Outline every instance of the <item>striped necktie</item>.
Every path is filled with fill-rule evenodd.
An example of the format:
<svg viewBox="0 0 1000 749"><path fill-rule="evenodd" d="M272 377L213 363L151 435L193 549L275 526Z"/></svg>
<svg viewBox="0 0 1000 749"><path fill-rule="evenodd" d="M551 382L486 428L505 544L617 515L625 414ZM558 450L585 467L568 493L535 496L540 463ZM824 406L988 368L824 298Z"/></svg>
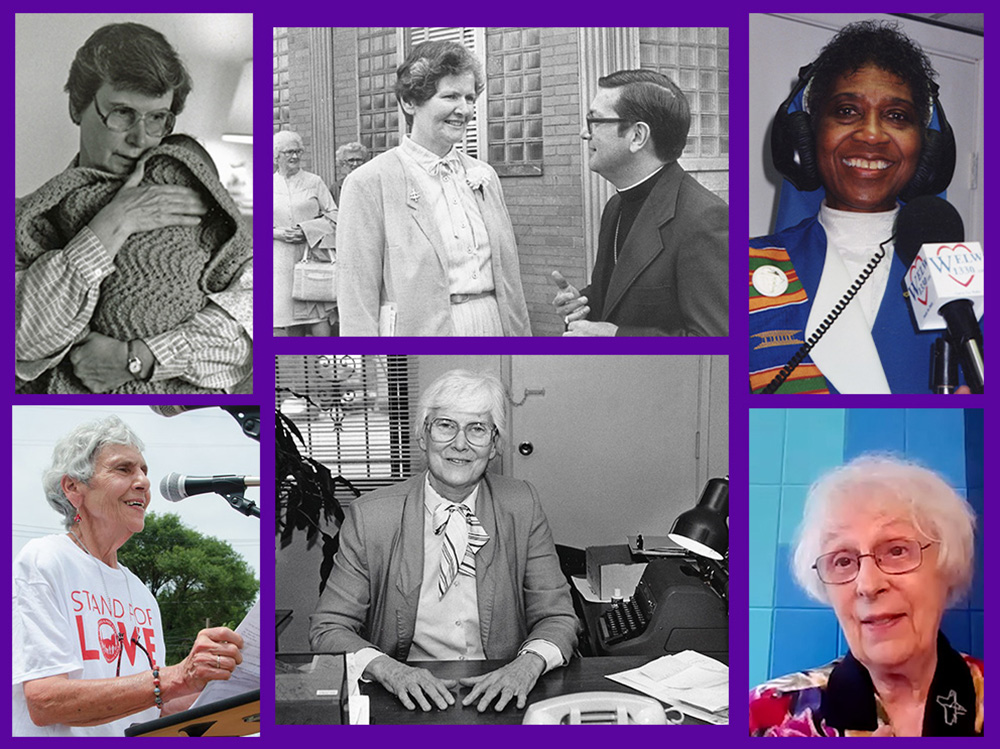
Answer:
<svg viewBox="0 0 1000 749"><path fill-rule="evenodd" d="M475 577L475 555L489 539L478 519L467 505L445 501L435 508L432 521L435 535L444 535L438 581L439 596L443 598L458 574Z"/></svg>

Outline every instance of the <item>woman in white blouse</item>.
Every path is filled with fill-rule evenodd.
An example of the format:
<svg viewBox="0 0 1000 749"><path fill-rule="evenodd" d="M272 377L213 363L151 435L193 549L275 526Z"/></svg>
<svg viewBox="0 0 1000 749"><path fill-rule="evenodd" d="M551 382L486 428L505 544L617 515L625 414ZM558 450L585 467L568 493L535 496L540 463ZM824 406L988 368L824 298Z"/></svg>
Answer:
<svg viewBox="0 0 1000 749"><path fill-rule="evenodd" d="M294 263L302 258L308 245L311 259L325 261L333 259L337 208L330 191L319 176L301 169L303 146L301 136L289 130L274 134L274 160L276 168L273 177L273 276L273 323L275 335L298 336L302 335L325 336L334 335L337 318L337 303L293 300L292 293Z"/></svg>
<svg viewBox="0 0 1000 749"><path fill-rule="evenodd" d="M417 46L398 69L395 93L411 131L400 145L362 165L345 180L341 196L341 215L337 233L341 336L531 336L520 275L515 237L495 170L457 149L474 114L475 101L485 86L481 63L458 42L429 42Z"/></svg>

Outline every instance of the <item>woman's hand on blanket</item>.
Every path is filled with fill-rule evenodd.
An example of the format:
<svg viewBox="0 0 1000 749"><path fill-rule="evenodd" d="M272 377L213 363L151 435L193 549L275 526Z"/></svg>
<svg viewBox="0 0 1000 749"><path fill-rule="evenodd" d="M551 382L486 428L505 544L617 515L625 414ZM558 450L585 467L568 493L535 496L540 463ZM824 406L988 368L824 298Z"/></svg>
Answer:
<svg viewBox="0 0 1000 749"><path fill-rule="evenodd" d="M128 353L128 343L92 331L68 353L76 376L92 393L105 392L132 380L133 376L129 372L127 367Z"/></svg>
<svg viewBox="0 0 1000 749"><path fill-rule="evenodd" d="M140 185L144 172L144 161L140 160L134 172L111 200L91 221L89 226L102 242L113 259L128 237L135 233L173 226L196 226L207 211L206 206L196 191L177 185Z"/></svg>

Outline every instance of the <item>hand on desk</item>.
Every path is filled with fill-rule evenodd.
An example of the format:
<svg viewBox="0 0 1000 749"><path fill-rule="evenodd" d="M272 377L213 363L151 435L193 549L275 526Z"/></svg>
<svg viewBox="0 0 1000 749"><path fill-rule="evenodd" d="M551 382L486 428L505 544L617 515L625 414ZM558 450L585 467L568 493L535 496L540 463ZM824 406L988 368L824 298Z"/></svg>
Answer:
<svg viewBox="0 0 1000 749"><path fill-rule="evenodd" d="M439 709L445 709L454 703L455 699L449 690L458 685L455 680L440 680L426 669L409 666L393 659L383 654L371 661L365 670L365 676L376 680L388 691L395 695L408 710L414 710L418 704L423 711L431 711L431 701Z"/></svg>
<svg viewBox="0 0 1000 749"><path fill-rule="evenodd" d="M527 696L545 669L545 663L541 657L532 653L524 653L508 664L491 672L479 676L460 679L460 685L473 687L469 694L461 701L464 707L479 701L477 708L479 712L484 712L496 698L495 711L501 712L513 698L517 698L516 706L519 710L525 708Z"/></svg>

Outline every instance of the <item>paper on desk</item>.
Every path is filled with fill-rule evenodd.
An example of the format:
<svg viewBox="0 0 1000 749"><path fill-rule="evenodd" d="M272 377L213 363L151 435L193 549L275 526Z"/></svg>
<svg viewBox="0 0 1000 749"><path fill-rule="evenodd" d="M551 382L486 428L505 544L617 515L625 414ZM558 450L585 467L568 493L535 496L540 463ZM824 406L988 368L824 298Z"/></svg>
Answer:
<svg viewBox="0 0 1000 749"><path fill-rule="evenodd" d="M610 603L610 598L602 598L595 592L586 578L581 576L573 576L571 579L574 585L585 601L592 603ZM646 567L646 563L641 563L627 566L635 568L634 574L637 585ZM634 590L635 585L632 590L622 593L629 597Z"/></svg>
<svg viewBox="0 0 1000 749"><path fill-rule="evenodd" d="M724 664L691 650L674 655L662 657L638 668L606 676L608 678L636 689L673 705L688 715L716 724L728 722L728 667Z"/></svg>
<svg viewBox="0 0 1000 749"><path fill-rule="evenodd" d="M191 707L196 707L255 690L260 689L260 646L259 597L235 631L243 637L244 645L241 651L243 661L232 672L230 679L209 681Z"/></svg>

